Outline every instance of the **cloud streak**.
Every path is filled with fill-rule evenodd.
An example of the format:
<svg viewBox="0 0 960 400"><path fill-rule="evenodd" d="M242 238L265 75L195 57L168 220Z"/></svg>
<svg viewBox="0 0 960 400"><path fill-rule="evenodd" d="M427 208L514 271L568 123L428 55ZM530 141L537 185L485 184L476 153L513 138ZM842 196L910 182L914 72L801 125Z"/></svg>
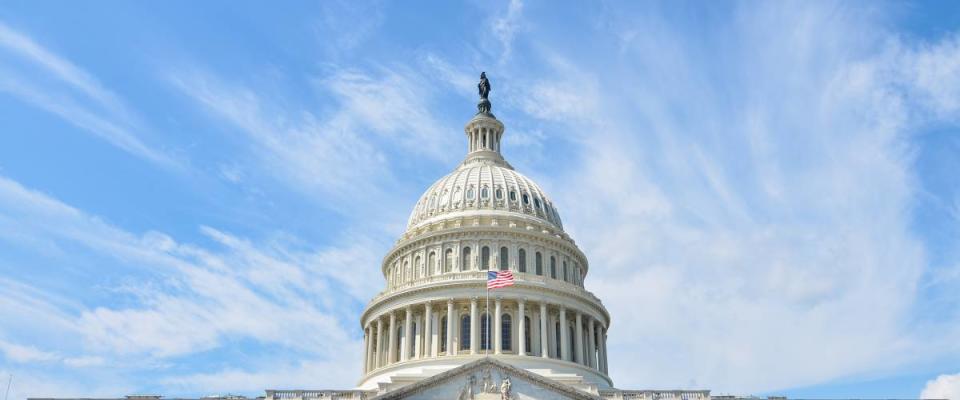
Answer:
<svg viewBox="0 0 960 400"><path fill-rule="evenodd" d="M116 94L104 87L90 74L66 59L45 48L28 36L0 22L0 47L7 55L0 59L0 69L3 73L0 79L0 91L4 91L35 107L45 110L131 154L168 168L180 168L179 163L168 155L149 146L134 132L143 131L143 125L135 115Z"/></svg>

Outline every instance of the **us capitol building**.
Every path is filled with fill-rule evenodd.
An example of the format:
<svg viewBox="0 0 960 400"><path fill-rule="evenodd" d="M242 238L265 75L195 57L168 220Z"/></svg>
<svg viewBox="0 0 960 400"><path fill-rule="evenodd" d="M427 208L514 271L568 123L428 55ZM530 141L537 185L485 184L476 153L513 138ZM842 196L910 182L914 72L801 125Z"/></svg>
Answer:
<svg viewBox="0 0 960 400"><path fill-rule="evenodd" d="M535 182L515 170L500 153L505 127L491 112L489 81L481 74L479 111L464 126L468 152L459 166L430 186L415 204L405 231L384 258L380 271L387 286L368 303L360 317L363 339L362 372L357 388L342 390L266 390L264 400L397 399L479 400L484 399L597 399L710 400L708 390L617 390L609 375L607 339L612 318L599 298L584 287L592 265L565 230L556 206ZM515 284L499 290L486 291L488 271L511 270ZM161 396L132 394L127 400L156 400ZM246 399L238 396L213 396L218 399Z"/></svg>

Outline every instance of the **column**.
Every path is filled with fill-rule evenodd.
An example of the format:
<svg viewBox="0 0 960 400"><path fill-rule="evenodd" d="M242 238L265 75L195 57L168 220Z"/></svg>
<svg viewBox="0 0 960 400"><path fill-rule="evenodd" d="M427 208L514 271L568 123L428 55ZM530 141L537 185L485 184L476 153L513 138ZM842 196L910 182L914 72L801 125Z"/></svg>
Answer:
<svg viewBox="0 0 960 400"><path fill-rule="evenodd" d="M521 299L518 304L518 338L518 355L525 356L527 351L525 341L526 336L525 333L526 328L525 321L525 300Z"/></svg>
<svg viewBox="0 0 960 400"><path fill-rule="evenodd" d="M560 330L561 344L560 342L561 351L560 358L565 361L570 361L569 346L568 330L566 316L566 310L565 306L561 304L560 309Z"/></svg>
<svg viewBox="0 0 960 400"><path fill-rule="evenodd" d="M402 344L400 361L405 361L409 359L410 353L410 348L413 343L412 337L412 327L413 323L412 316L412 310L411 306L407 306L405 310L404 337L401 343Z"/></svg>
<svg viewBox="0 0 960 400"><path fill-rule="evenodd" d="M364 348L364 356L362 364L362 372L364 375L367 371L368 366L369 350L369 345L370 341L369 334L369 329L364 328L364 334L363 338Z"/></svg>
<svg viewBox="0 0 960 400"><path fill-rule="evenodd" d="M454 355L453 344L453 338L454 317L453 313L454 307L453 299L449 299L447 303L447 331L446 343L447 355Z"/></svg>
<svg viewBox="0 0 960 400"><path fill-rule="evenodd" d="M390 315L389 324L389 330L388 335L389 339L387 353L387 359L385 365L393 363L396 358L396 349L397 339L396 324L396 316L395 312L391 311Z"/></svg>
<svg viewBox="0 0 960 400"><path fill-rule="evenodd" d="M549 351L547 321L547 307L545 302L540 302L540 335L541 339L540 343L541 353L542 358L549 358Z"/></svg>
<svg viewBox="0 0 960 400"><path fill-rule="evenodd" d="M605 331L604 327L600 324L598 333L599 345L599 370L606 374L606 362L605 335Z"/></svg>
<svg viewBox="0 0 960 400"><path fill-rule="evenodd" d="M425 306L423 333L420 334L424 337L423 343L424 349L423 353L425 357L436 357L435 347L432 343L433 334L432 333L432 320L433 316L432 311L432 304L428 301Z"/></svg>
<svg viewBox="0 0 960 400"><path fill-rule="evenodd" d="M383 340L382 329L382 319L378 317L376 321L377 329L377 334L376 339L377 341L374 352L375 352L374 359L375 359L374 368L379 368L381 365L382 344Z"/></svg>
<svg viewBox="0 0 960 400"><path fill-rule="evenodd" d="M495 309L493 318L494 330L493 334L494 354L500 354L502 347L501 303L501 298L497 297L495 300Z"/></svg>
<svg viewBox="0 0 960 400"><path fill-rule="evenodd" d="M478 340L477 334L479 327L477 311L477 298L475 297L471 299L470 310L470 354L478 354Z"/></svg>
<svg viewBox="0 0 960 400"><path fill-rule="evenodd" d="M588 366L595 368L597 366L596 361L596 353L595 336L594 321L592 317L588 316Z"/></svg>

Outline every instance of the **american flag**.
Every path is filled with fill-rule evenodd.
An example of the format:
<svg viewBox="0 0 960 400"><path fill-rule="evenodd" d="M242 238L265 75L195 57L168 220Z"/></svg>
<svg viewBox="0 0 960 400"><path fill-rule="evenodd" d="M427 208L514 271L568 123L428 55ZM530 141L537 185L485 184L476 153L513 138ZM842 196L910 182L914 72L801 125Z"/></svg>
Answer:
<svg viewBox="0 0 960 400"><path fill-rule="evenodd" d="M514 277L511 271L508 270L504 271L488 271L487 289L493 289L506 287L514 284Z"/></svg>

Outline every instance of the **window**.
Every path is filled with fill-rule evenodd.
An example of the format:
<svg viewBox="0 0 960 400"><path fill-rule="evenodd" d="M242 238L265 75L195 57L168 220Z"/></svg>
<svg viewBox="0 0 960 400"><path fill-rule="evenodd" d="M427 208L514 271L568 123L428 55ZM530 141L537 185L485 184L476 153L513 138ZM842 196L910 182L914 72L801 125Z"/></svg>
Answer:
<svg viewBox="0 0 960 400"><path fill-rule="evenodd" d="M555 350L556 348L555 358L561 359L562 355L561 350L562 348L560 324L559 322L556 322L555 327L556 338L555 343Z"/></svg>
<svg viewBox="0 0 960 400"><path fill-rule="evenodd" d="M563 280L566 282L568 282L568 272L567 263L568 262L564 261L562 263L562 272Z"/></svg>
<svg viewBox="0 0 960 400"><path fill-rule="evenodd" d="M470 328L471 323L469 315L465 315L461 317L460 336L460 350L469 350L470 346Z"/></svg>
<svg viewBox="0 0 960 400"><path fill-rule="evenodd" d="M460 202L462 199L462 193L460 189L461 188L456 188L454 194L454 202Z"/></svg>
<svg viewBox="0 0 960 400"><path fill-rule="evenodd" d="M487 187L483 187L481 190L481 198L483 199L487 199L489 196L489 192Z"/></svg>
<svg viewBox="0 0 960 400"><path fill-rule="evenodd" d="M511 190L509 195L510 201L514 201L515 202L517 200L516 193L515 191Z"/></svg>
<svg viewBox="0 0 960 400"><path fill-rule="evenodd" d="M447 352L446 344L447 346L447 317L445 316L440 319L440 324L439 328L440 334L439 342L440 348L440 352Z"/></svg>
<svg viewBox="0 0 960 400"><path fill-rule="evenodd" d="M471 267L470 263L471 257L471 249L468 247L464 247L463 250L462 256L461 271L469 271Z"/></svg>
<svg viewBox="0 0 960 400"><path fill-rule="evenodd" d="M403 272L402 270L403 275L401 278L402 281L406 281L409 280L412 275L411 272L411 267L409 263L409 261L404 261L404 265Z"/></svg>
<svg viewBox="0 0 960 400"><path fill-rule="evenodd" d="M502 200L503 198L503 193L502 189L498 188L497 188L495 192L496 199L498 200Z"/></svg>
<svg viewBox="0 0 960 400"><path fill-rule="evenodd" d="M576 335L575 337L574 327L570 326L569 329L568 344L569 342L569 353L571 356L571 361L575 360L575 356L574 355L576 354L575 349Z"/></svg>
<svg viewBox="0 0 960 400"><path fill-rule="evenodd" d="M518 250L518 266L519 272L523 273L527 273L526 267L525 252L526 251L522 248Z"/></svg>
<svg viewBox="0 0 960 400"><path fill-rule="evenodd" d="M522 333L525 346L524 347L527 353L532 351L531 344L531 321L530 317L526 316L524 318L524 332Z"/></svg>
<svg viewBox="0 0 960 400"><path fill-rule="evenodd" d="M396 339L397 337L396 344L396 351L395 355L397 358L397 360L399 360L401 353L401 349L402 349L401 345L403 341L401 339L403 336L403 324L397 324L400 326L397 328Z"/></svg>
<svg viewBox="0 0 960 400"><path fill-rule="evenodd" d="M507 314L503 314L501 317L501 351L512 351L512 320L511 315Z"/></svg>
<svg viewBox="0 0 960 400"><path fill-rule="evenodd" d="M452 272L454 263L455 261L452 249L447 249L445 253L445 259L444 272L447 273Z"/></svg>
<svg viewBox="0 0 960 400"><path fill-rule="evenodd" d="M490 270L490 251L489 247L485 246L481 250L481 264L480 268L483 270Z"/></svg>
<svg viewBox="0 0 960 400"><path fill-rule="evenodd" d="M500 261L499 270L504 271L502 270L507 270L509 265L509 252L507 248L508 247L501 247L500 250Z"/></svg>
<svg viewBox="0 0 960 400"><path fill-rule="evenodd" d="M540 200L537 198L535 198L534 201L535 207L538 209L540 209Z"/></svg>
<svg viewBox="0 0 960 400"><path fill-rule="evenodd" d="M493 348L490 344L490 334L493 332L490 332L490 319L488 314L484 313L481 316L480 326L481 332L481 337L480 350L489 350Z"/></svg>
<svg viewBox="0 0 960 400"><path fill-rule="evenodd" d="M416 342L418 323L411 323L411 337L406 339L408 346L408 358L411 359L413 358L414 354L416 354Z"/></svg>
<svg viewBox="0 0 960 400"><path fill-rule="evenodd" d="M550 270L551 278L553 279L557 279L557 275L556 260L554 256L550 256Z"/></svg>
<svg viewBox="0 0 960 400"><path fill-rule="evenodd" d="M540 252L536 252L535 255L535 271L536 275L541 276L543 275L543 269L542 256Z"/></svg>
<svg viewBox="0 0 960 400"><path fill-rule="evenodd" d="M413 267L413 278L417 280L420 276L420 271L422 267L421 264L421 259L419 255L415 258L415 261Z"/></svg>
<svg viewBox="0 0 960 400"><path fill-rule="evenodd" d="M530 204L529 203L529 198L527 194L523 194L523 203L526 205Z"/></svg>
<svg viewBox="0 0 960 400"><path fill-rule="evenodd" d="M426 275L429 276L434 274L437 270L437 266L436 253L431 251L428 256L428 264L426 268Z"/></svg>
<svg viewBox="0 0 960 400"><path fill-rule="evenodd" d="M474 198L474 190L472 187L467 189L466 196L468 200L473 200Z"/></svg>

